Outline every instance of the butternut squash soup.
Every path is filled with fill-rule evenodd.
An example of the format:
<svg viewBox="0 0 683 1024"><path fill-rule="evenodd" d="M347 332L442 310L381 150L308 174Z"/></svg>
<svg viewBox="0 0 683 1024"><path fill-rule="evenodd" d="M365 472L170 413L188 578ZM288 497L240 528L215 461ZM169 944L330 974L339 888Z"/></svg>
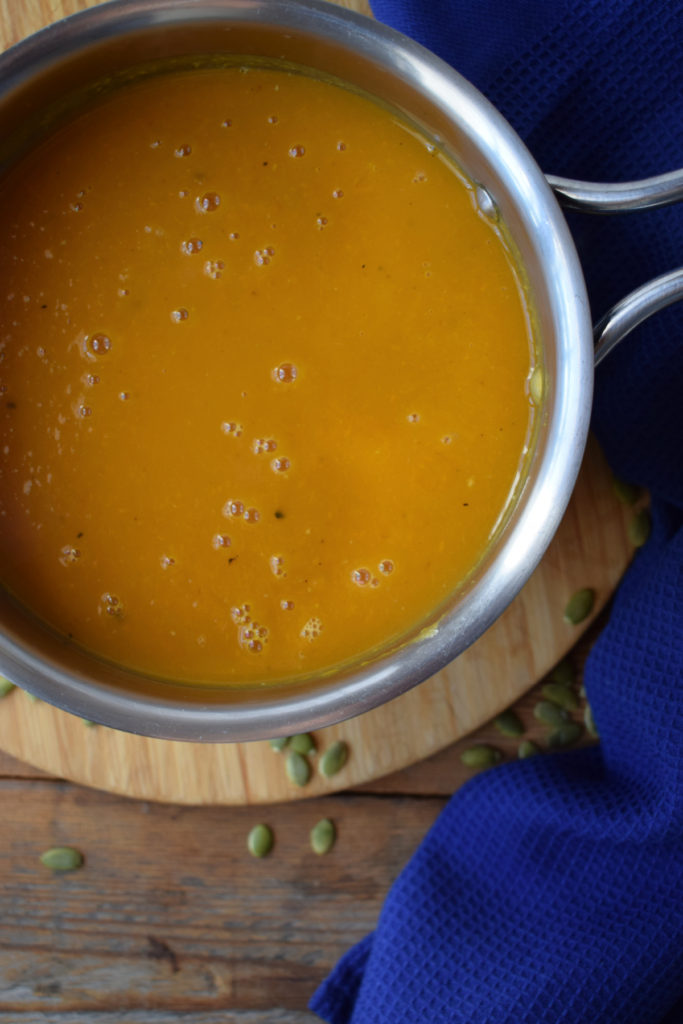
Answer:
<svg viewBox="0 0 683 1024"><path fill-rule="evenodd" d="M0 326L0 549L2 582L18 601L56 631L107 660L166 678L233 684L275 681L325 671L425 623L482 558L521 476L535 414L529 387L535 353L523 284L502 230L479 210L474 186L431 140L368 97L300 71L252 65L145 75L102 94L19 159L0 182L2 316Z"/></svg>

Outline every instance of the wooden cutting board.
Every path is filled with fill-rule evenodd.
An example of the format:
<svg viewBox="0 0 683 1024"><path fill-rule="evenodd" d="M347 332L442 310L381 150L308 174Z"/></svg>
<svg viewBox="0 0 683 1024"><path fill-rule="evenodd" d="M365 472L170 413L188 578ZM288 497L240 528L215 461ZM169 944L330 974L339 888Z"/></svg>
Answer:
<svg viewBox="0 0 683 1024"><path fill-rule="evenodd" d="M521 696L571 648L591 619L576 628L564 623L562 613L568 597L580 587L592 586L597 595L593 618L609 599L631 556L626 526L630 513L615 499L608 470L596 445L592 441L568 512L542 563L517 599L482 639L439 674L403 696L352 721L319 732L315 739L322 750L338 737L347 740L351 753L345 769L328 781L315 771L310 784L301 790L288 781L283 770L283 759L265 743L207 745L153 740L100 727L88 728L78 719L16 691L0 703L0 749L49 773L105 790L141 798L173 802L234 804L285 801L356 785L407 766L443 748L479 726ZM5 47L59 17L93 5L86 0L24 0L20 3L0 4L0 44ZM346 0L344 5L369 14L366 0Z"/></svg>

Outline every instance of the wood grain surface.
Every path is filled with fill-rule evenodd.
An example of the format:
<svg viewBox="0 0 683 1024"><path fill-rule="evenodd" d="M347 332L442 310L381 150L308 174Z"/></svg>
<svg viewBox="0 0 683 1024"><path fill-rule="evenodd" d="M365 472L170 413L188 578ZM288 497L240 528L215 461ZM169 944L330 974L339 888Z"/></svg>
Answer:
<svg viewBox="0 0 683 1024"><path fill-rule="evenodd" d="M390 773L424 758L473 730L525 692L565 653L588 623L576 628L563 623L562 612L568 597L579 587L592 586L597 593L595 615L610 597L632 553L626 531L627 514L612 492L609 473L594 443L589 448L570 508L540 567L510 608L482 639L438 675L403 696L359 718L319 733L316 738L321 749L337 738L345 738L352 752L345 769L329 781L316 772L306 788L295 787L286 777L281 759L264 743L209 745L158 741L101 728L85 729L80 721L46 704L32 704L22 693L3 703L0 719L0 749L49 773L105 790L141 798L185 803L243 804L293 800L353 786ZM91 5L84 0L31 0L20 4L0 3L0 43L8 44L60 16ZM365 0L346 0L345 6L370 13Z"/></svg>

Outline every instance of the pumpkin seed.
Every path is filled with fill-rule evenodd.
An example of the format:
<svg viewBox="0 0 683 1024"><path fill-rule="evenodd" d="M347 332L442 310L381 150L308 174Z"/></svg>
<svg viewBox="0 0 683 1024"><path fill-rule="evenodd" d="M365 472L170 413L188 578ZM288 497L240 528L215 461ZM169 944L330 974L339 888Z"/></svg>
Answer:
<svg viewBox="0 0 683 1024"><path fill-rule="evenodd" d="M98 724L93 721L85 719L81 719L82 724L86 727L91 728L97 727L95 726Z"/></svg>
<svg viewBox="0 0 683 1024"><path fill-rule="evenodd" d="M548 736L548 748L555 749L565 747L573 743L578 740L582 733L582 727L579 723L572 721L568 721L561 725Z"/></svg>
<svg viewBox="0 0 683 1024"><path fill-rule="evenodd" d="M595 598L595 590L591 588L582 588L574 593L569 600L564 611L564 620L571 625L576 625L580 623L588 617L593 609Z"/></svg>
<svg viewBox="0 0 683 1024"><path fill-rule="evenodd" d="M574 671L572 666L568 659L562 659L555 667L550 674L551 681L562 685L569 686L574 682Z"/></svg>
<svg viewBox="0 0 683 1024"><path fill-rule="evenodd" d="M289 750L287 754L285 765L286 773L291 782L298 786L302 787L306 785L310 779L311 771L310 765L306 757L294 750Z"/></svg>
<svg viewBox="0 0 683 1024"><path fill-rule="evenodd" d="M465 750L461 753L461 761L468 767L478 769L490 768L502 760L502 753L496 748L486 744L477 744Z"/></svg>
<svg viewBox="0 0 683 1024"><path fill-rule="evenodd" d="M54 847L44 852L40 857L40 859L43 865L55 872L66 872L75 870L79 868L83 865L83 856L78 850L72 847Z"/></svg>
<svg viewBox="0 0 683 1024"><path fill-rule="evenodd" d="M638 548L644 545L650 536L651 528L651 518L648 508L642 508L636 512L628 525L628 532L629 538L634 547Z"/></svg>
<svg viewBox="0 0 683 1024"><path fill-rule="evenodd" d="M612 486L613 490L620 503L628 505L633 505L638 499L640 495L640 488L613 475Z"/></svg>
<svg viewBox="0 0 683 1024"><path fill-rule="evenodd" d="M315 754L316 748L313 738L308 732L303 734L298 734L290 738L290 747L298 753L305 755Z"/></svg>
<svg viewBox="0 0 683 1024"><path fill-rule="evenodd" d="M519 744L518 751L518 758L523 759L537 755L541 752L539 746L534 741L526 739Z"/></svg>
<svg viewBox="0 0 683 1024"><path fill-rule="evenodd" d="M277 752L282 752L289 742L290 737L278 737L269 740L270 747Z"/></svg>
<svg viewBox="0 0 683 1024"><path fill-rule="evenodd" d="M330 851L334 844L336 839L336 830L333 822L329 819L323 818L314 826L310 833L310 844L312 849L316 854L323 855Z"/></svg>
<svg viewBox="0 0 683 1024"><path fill-rule="evenodd" d="M15 689L15 685L3 676L0 676L0 698L7 696L11 691Z"/></svg>
<svg viewBox="0 0 683 1024"><path fill-rule="evenodd" d="M515 737L521 736L524 731L524 726L517 714L509 708L494 719L494 725L500 733L506 736Z"/></svg>
<svg viewBox="0 0 683 1024"><path fill-rule="evenodd" d="M551 701L546 700L542 700L535 705L533 711L534 716L537 720L550 727L557 728L561 726L568 721L570 717L567 711Z"/></svg>
<svg viewBox="0 0 683 1024"><path fill-rule="evenodd" d="M247 847L250 854L254 857L261 858L267 856L273 847L274 841L273 833L269 826L261 823L254 826L250 831L247 838Z"/></svg>
<svg viewBox="0 0 683 1024"><path fill-rule="evenodd" d="M323 754L320 761L320 771L324 776L329 778L339 772L344 766L348 757L348 746L344 740L338 740L333 743Z"/></svg>
<svg viewBox="0 0 683 1024"><path fill-rule="evenodd" d="M566 685L554 682L551 682L544 685L541 692L547 700L567 710L576 710L579 706L578 698L572 689Z"/></svg>
<svg viewBox="0 0 683 1024"><path fill-rule="evenodd" d="M598 733L593 714L592 709L589 704L585 705L583 717L585 726L590 735L596 738L600 738Z"/></svg>

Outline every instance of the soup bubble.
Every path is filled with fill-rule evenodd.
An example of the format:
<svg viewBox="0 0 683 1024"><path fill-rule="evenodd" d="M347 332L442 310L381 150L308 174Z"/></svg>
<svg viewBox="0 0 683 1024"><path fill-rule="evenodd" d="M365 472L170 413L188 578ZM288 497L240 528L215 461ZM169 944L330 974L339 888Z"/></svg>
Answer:
<svg viewBox="0 0 683 1024"><path fill-rule="evenodd" d="M221 200L219 195L214 192L207 192L202 196L197 198L196 203L197 209L203 212L214 212L220 206Z"/></svg>
<svg viewBox="0 0 683 1024"><path fill-rule="evenodd" d="M323 627L320 618L316 617L310 617L304 625L300 633L300 637L310 642L316 639L321 635Z"/></svg>
<svg viewBox="0 0 683 1024"><path fill-rule="evenodd" d="M182 242L181 249L185 254L195 254L201 251L203 244L202 240L196 237L193 237Z"/></svg>
<svg viewBox="0 0 683 1024"><path fill-rule="evenodd" d="M261 454L275 451L277 448L277 441L271 438L264 439L262 438L253 440L252 449L255 454Z"/></svg>
<svg viewBox="0 0 683 1024"><path fill-rule="evenodd" d="M358 586L366 586L371 582L372 576L371 572L365 567L352 570L351 577L352 581Z"/></svg>
<svg viewBox="0 0 683 1024"><path fill-rule="evenodd" d="M255 621L248 624L240 625L238 632L238 643L242 648L250 653L257 654L261 652L268 641L269 635L269 630L264 626Z"/></svg>
<svg viewBox="0 0 683 1024"><path fill-rule="evenodd" d="M243 603L242 605L233 607L231 610L231 619L238 625L244 625L251 622L250 610L251 610L249 603Z"/></svg>
<svg viewBox="0 0 683 1024"><path fill-rule="evenodd" d="M98 356L105 355L111 350L112 344L111 340L106 334L98 333L91 336L87 339L87 345L88 349L93 355Z"/></svg>
<svg viewBox="0 0 683 1024"><path fill-rule="evenodd" d="M70 545L65 545L61 550L59 560L62 565L68 566L78 561L81 556L80 550Z"/></svg>
<svg viewBox="0 0 683 1024"><path fill-rule="evenodd" d="M207 260L204 265L204 273L213 280L217 280L221 278L225 265L223 261L219 259L214 260Z"/></svg>
<svg viewBox="0 0 683 1024"><path fill-rule="evenodd" d="M270 567L271 571L276 577L285 578L287 574L284 567L284 561L283 557L274 555L269 560Z"/></svg>
<svg viewBox="0 0 683 1024"><path fill-rule="evenodd" d="M217 550L231 546L231 539L228 535L224 534L215 534L213 538L212 543L213 547Z"/></svg>
<svg viewBox="0 0 683 1024"><path fill-rule="evenodd" d="M101 595L101 603L99 609L100 613L104 613L113 617L122 618L124 610L122 601L118 596L110 592L106 592Z"/></svg>
<svg viewBox="0 0 683 1024"><path fill-rule="evenodd" d="M288 363L283 363L276 367L272 372L273 379L280 383L292 383L297 379L298 373L297 367L294 364L286 362Z"/></svg>
<svg viewBox="0 0 683 1024"><path fill-rule="evenodd" d="M244 503L236 499L230 499L225 505L223 509L223 514L227 517L238 517L243 515L245 510Z"/></svg>

